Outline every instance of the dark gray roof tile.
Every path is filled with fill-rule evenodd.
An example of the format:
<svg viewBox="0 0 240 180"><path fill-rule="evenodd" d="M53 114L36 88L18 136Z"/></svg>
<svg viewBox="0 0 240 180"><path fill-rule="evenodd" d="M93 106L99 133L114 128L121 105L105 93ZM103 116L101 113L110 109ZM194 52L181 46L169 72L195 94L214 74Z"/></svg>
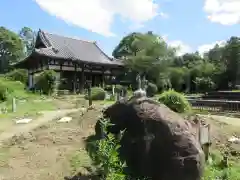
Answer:
<svg viewBox="0 0 240 180"><path fill-rule="evenodd" d="M42 40L49 43L46 44L50 47L37 49L35 51L40 54L57 58L69 59L98 64L113 65L119 65L119 66L123 65L121 61L115 60L113 60L109 57L97 46L95 42L92 42L80 40L49 33L41 31L38 32L41 33L40 37L45 39Z"/></svg>

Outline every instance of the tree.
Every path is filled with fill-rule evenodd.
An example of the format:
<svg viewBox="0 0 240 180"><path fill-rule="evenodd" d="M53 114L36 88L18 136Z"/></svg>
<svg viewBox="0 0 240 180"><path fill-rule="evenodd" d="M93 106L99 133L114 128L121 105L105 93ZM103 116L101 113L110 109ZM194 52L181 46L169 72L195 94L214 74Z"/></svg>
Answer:
<svg viewBox="0 0 240 180"><path fill-rule="evenodd" d="M148 79L156 83L159 77L159 73L166 70L164 67L168 66L170 62L169 60L174 57L175 53L175 49L171 48L167 44L160 36L156 35L151 32L145 33L135 33L130 34L122 39L119 44L114 50L112 54L115 58L119 58L124 59L125 64L133 74L139 73L142 75L146 75Z"/></svg>
<svg viewBox="0 0 240 180"><path fill-rule="evenodd" d="M222 60L226 67L226 74L225 74L228 78L228 83L231 84L231 87L234 88L239 80L240 76L240 38L238 37L231 37L227 42L227 43L224 48Z"/></svg>
<svg viewBox="0 0 240 180"><path fill-rule="evenodd" d="M219 46L221 45L216 44L213 48L209 50L210 51L205 54L206 56L207 59L208 57L209 62L214 63L216 65L220 65L218 64L223 63L221 61L223 53L224 46Z"/></svg>
<svg viewBox="0 0 240 180"><path fill-rule="evenodd" d="M9 30L4 27L0 27L0 67L0 72L7 72L9 69L9 64L19 61L23 56L23 45L22 41L17 34Z"/></svg>
<svg viewBox="0 0 240 180"><path fill-rule="evenodd" d="M200 62L202 62L204 59L197 53L187 53L182 56L183 62L183 66L185 66L189 68L192 68L193 67Z"/></svg>
<svg viewBox="0 0 240 180"><path fill-rule="evenodd" d="M25 48L24 52L26 56L30 54L34 48L36 38L36 34L31 28L27 27L24 27L20 30L19 35L21 38L24 44L24 48Z"/></svg>
<svg viewBox="0 0 240 180"><path fill-rule="evenodd" d="M169 68L169 75L172 86L172 88L173 88L177 91L181 91L186 89L188 84L188 69L184 67L178 67L174 68Z"/></svg>

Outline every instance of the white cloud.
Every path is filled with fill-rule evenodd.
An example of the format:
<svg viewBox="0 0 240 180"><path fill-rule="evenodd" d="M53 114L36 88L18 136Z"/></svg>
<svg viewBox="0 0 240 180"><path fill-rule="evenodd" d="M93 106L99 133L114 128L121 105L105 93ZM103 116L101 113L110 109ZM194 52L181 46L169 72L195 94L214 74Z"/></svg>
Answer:
<svg viewBox="0 0 240 180"><path fill-rule="evenodd" d="M225 45L226 41L220 40L222 41L217 41L209 44L205 44L198 47L198 50L201 55L203 55L203 54L211 49L217 44L220 46L221 46Z"/></svg>
<svg viewBox="0 0 240 180"><path fill-rule="evenodd" d="M204 10L206 11L208 15L208 19L213 22L219 23L225 25L232 25L236 24L240 22L240 0L205 0Z"/></svg>
<svg viewBox="0 0 240 180"><path fill-rule="evenodd" d="M168 35L163 35L161 36L164 41L167 42L168 45L172 47L177 49L177 53L176 51L177 56L180 56L186 53L191 53L193 50L190 46L184 43L183 41L179 40L174 40L172 41L168 40Z"/></svg>
<svg viewBox="0 0 240 180"><path fill-rule="evenodd" d="M179 40L175 40L177 41L172 41L168 42L170 46L175 47L173 48L177 48L177 55L180 56L186 53L189 53L193 51L191 47L183 42Z"/></svg>
<svg viewBox="0 0 240 180"><path fill-rule="evenodd" d="M130 21L134 24L141 25L157 16L157 15L166 17L166 15L160 12L158 12L159 8L158 4L151 0L35 0L39 5L43 9L49 13L56 16L61 19L67 22L97 33L101 34L105 36L112 36L114 35L111 30L111 26L114 20L116 15L120 16L122 18Z"/></svg>

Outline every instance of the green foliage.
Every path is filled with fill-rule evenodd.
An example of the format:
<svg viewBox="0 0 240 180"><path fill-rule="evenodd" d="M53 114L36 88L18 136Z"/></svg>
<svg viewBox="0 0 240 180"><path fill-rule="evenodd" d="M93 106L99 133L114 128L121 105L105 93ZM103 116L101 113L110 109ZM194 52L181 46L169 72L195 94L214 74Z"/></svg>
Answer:
<svg viewBox="0 0 240 180"><path fill-rule="evenodd" d="M149 97L153 97L156 93L157 95L158 89L157 85L156 85L152 83L148 83L147 89L146 90L148 98Z"/></svg>
<svg viewBox="0 0 240 180"><path fill-rule="evenodd" d="M36 79L37 83L36 81L36 87L40 90L41 90L43 94L51 95L54 91L56 87L56 72L52 70L46 70L44 71L40 74L39 75Z"/></svg>
<svg viewBox="0 0 240 180"><path fill-rule="evenodd" d="M27 84L28 77L27 70L23 69L16 69L12 71L11 71L6 74L5 75L6 78L14 81L19 81L23 83L23 84Z"/></svg>
<svg viewBox="0 0 240 180"><path fill-rule="evenodd" d="M1 92L4 92L6 98L3 99L7 100L11 100L12 97L15 97L17 99L28 99L33 97L36 98L36 95L27 91L26 92L25 86L26 85L19 81L13 81L8 79L4 77L0 77L0 86Z"/></svg>
<svg viewBox="0 0 240 180"><path fill-rule="evenodd" d="M36 37L36 33L30 28L28 27L24 27L20 30L19 35L23 42L25 48L24 52L27 57L32 51L34 49Z"/></svg>
<svg viewBox="0 0 240 180"><path fill-rule="evenodd" d="M184 95L173 90L169 90L164 92L160 95L159 101L167 106L172 110L179 113L183 113L187 112L191 110L191 106L187 99L184 96Z"/></svg>
<svg viewBox="0 0 240 180"><path fill-rule="evenodd" d="M23 44L21 40L18 35L13 32L9 30L4 27L0 27L0 67L0 72L6 72L9 70L10 66L10 64L19 61L23 56Z"/></svg>
<svg viewBox="0 0 240 180"><path fill-rule="evenodd" d="M240 74L240 37L231 37L227 42L224 48L222 61L223 59L225 62L226 70L226 74L228 79L228 83L230 83L233 85L229 88L235 87L238 82L238 78Z"/></svg>
<svg viewBox="0 0 240 180"><path fill-rule="evenodd" d="M115 92L121 92L124 88L124 86L118 84L116 85L109 85L105 86L104 90L109 91L107 92L112 92L112 86L116 87L115 88L115 90L114 88Z"/></svg>
<svg viewBox="0 0 240 180"><path fill-rule="evenodd" d="M104 88L105 91L111 92L112 90L112 85L106 85Z"/></svg>
<svg viewBox="0 0 240 180"><path fill-rule="evenodd" d="M240 164L235 161L231 161L230 159L229 166L227 167L222 166L223 155L220 152L216 151L214 152L212 152L210 156L212 158L212 162L207 164L205 168L204 177L203 176L202 180L210 180L214 179L223 180L238 180L240 176Z"/></svg>
<svg viewBox="0 0 240 180"><path fill-rule="evenodd" d="M106 96L106 94L105 90L99 87L94 87L92 88L91 89L91 99L94 100L104 100ZM85 97L85 99L88 99L88 94L86 94Z"/></svg>
<svg viewBox="0 0 240 180"><path fill-rule="evenodd" d="M162 91L170 89L172 86L171 82L168 76L168 75L169 74L161 73L160 74L156 82L157 82L156 84L158 88L158 89L161 93Z"/></svg>
<svg viewBox="0 0 240 180"><path fill-rule="evenodd" d="M203 77L196 77L196 80L195 81L198 92L205 92L214 90L215 86L215 84L210 77L205 77L207 78Z"/></svg>
<svg viewBox="0 0 240 180"><path fill-rule="evenodd" d="M126 175L124 173L124 168L126 167L125 163L120 160L119 153L120 144L121 136L117 137L112 134L108 134L103 139L91 141L92 148L92 152L88 152L91 154L90 156L95 163L99 168L99 170L102 176L102 179L107 180L114 180L112 179L120 180L124 180L126 179ZM106 134L108 126L110 126L109 120L105 119L100 119L99 122L103 132L104 133Z"/></svg>
<svg viewBox="0 0 240 180"><path fill-rule="evenodd" d="M1 83L1 80L0 83L0 102L5 101L7 100L8 96L8 90L6 86Z"/></svg>
<svg viewBox="0 0 240 180"><path fill-rule="evenodd" d="M119 92L119 93L125 88L121 85L118 85L118 83L115 88L115 92Z"/></svg>
<svg viewBox="0 0 240 180"><path fill-rule="evenodd" d="M166 42L159 36L150 32L146 33L132 33L123 38L113 52L113 56L117 58L123 58L123 61L127 68L131 70L125 75L130 78L130 81L134 83L134 79L136 78L136 74L140 73L141 74L145 74L148 78L150 80L156 84L157 78L158 80L159 73L165 71L166 67L168 66L170 62L169 60L174 57L175 53L175 49L168 46Z"/></svg>
<svg viewBox="0 0 240 180"><path fill-rule="evenodd" d="M187 77L189 75L188 73L188 69L186 68L181 67L183 68L174 67L176 68L169 68L169 72L170 80L173 90L174 89L177 91L181 91L185 89L182 89L184 84L185 84L189 83L186 81L188 80Z"/></svg>

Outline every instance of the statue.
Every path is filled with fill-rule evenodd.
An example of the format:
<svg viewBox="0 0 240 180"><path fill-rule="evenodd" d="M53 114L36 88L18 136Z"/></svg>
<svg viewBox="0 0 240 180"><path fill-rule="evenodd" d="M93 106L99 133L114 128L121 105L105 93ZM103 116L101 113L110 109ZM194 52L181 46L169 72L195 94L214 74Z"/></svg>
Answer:
<svg viewBox="0 0 240 180"><path fill-rule="evenodd" d="M138 74L136 78L136 79L138 83L138 90L135 91L134 94L135 97L145 97L146 96L146 92L142 86L143 85L142 82L140 74Z"/></svg>
<svg viewBox="0 0 240 180"><path fill-rule="evenodd" d="M148 81L147 81L145 76L144 75L142 82L142 88L145 92L146 90L148 85Z"/></svg>
<svg viewBox="0 0 240 180"><path fill-rule="evenodd" d="M139 73L136 78L136 80L138 84L138 89L142 89L142 86L141 77Z"/></svg>

